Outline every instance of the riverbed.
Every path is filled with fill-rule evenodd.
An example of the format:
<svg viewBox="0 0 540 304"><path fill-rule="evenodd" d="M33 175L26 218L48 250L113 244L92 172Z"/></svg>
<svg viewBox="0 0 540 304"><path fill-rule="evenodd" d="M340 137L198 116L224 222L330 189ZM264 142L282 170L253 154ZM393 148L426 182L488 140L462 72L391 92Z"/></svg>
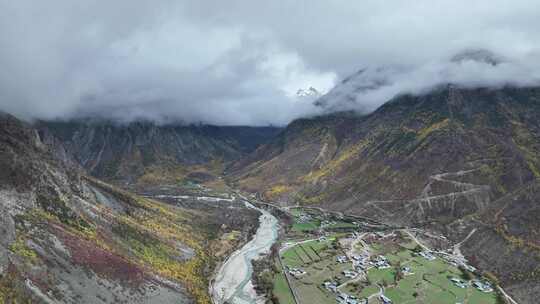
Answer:
<svg viewBox="0 0 540 304"><path fill-rule="evenodd" d="M258 298L251 282L251 278L253 271L251 261L258 258L262 254L269 252L272 245L277 241L279 220L267 211L256 207L249 203L245 202L246 207L258 210L261 214L259 218L259 226L252 240L231 255L220 268L216 275L214 283L211 287L211 294L214 304L221 304L227 302L233 304L255 304L264 302L264 299Z"/></svg>

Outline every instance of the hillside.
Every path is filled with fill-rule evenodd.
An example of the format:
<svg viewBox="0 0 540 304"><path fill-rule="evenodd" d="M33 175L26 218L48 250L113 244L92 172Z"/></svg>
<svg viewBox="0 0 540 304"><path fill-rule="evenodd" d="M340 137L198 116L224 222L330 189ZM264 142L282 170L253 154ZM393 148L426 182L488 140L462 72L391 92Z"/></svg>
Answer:
<svg viewBox="0 0 540 304"><path fill-rule="evenodd" d="M92 175L106 180L127 183L158 184L166 181L188 179L203 180L212 179L221 172L224 163L237 159L256 148L279 132L280 128L268 127L223 127L204 125L160 125L150 122L133 122L126 125L103 121L80 120L67 122L55 121L41 122L36 125L47 142L57 143L61 151L56 153L79 164Z"/></svg>
<svg viewBox="0 0 540 304"><path fill-rule="evenodd" d="M296 203L314 204L361 213L365 211L365 203L372 205L383 204L387 201L405 201L459 192L465 188L473 188L494 198L512 191L533 180L539 175L540 161L537 157L540 131L540 89L464 89L445 87L423 96L403 96L389 102L370 115L362 116L345 113L294 121L277 139L260 148L247 158L235 164L231 170L234 181L243 189L260 192L268 198ZM431 214L411 214L413 222L428 221ZM477 184L489 186L489 190L466 183L458 183L461 177Z"/></svg>
<svg viewBox="0 0 540 304"><path fill-rule="evenodd" d="M463 252L485 270L494 272L510 290L520 290L515 295L525 303L531 303L540 291L535 287L540 279L538 265L540 239L536 217L538 210L538 180L540 173L540 88L469 89L446 85L420 97L407 95L397 97L367 116L345 113L298 120L289 125L279 137L231 167L230 182L244 190L258 193L266 199L286 205L311 205L379 219L396 225L415 226L422 225L442 230L455 241L461 241L473 228L478 230L463 246Z"/></svg>
<svg viewBox="0 0 540 304"><path fill-rule="evenodd" d="M216 262L213 248L220 242L219 236L233 229L240 230L251 227L251 220L256 220L256 214L244 214L239 218L231 217L245 211L234 209L206 208L188 209L172 204L165 204L125 192L93 178L87 177L76 168L56 159L52 153L57 148L46 146L35 129L9 115L0 114L0 225L3 236L0 245L0 303L209 303L207 288L210 273Z"/></svg>

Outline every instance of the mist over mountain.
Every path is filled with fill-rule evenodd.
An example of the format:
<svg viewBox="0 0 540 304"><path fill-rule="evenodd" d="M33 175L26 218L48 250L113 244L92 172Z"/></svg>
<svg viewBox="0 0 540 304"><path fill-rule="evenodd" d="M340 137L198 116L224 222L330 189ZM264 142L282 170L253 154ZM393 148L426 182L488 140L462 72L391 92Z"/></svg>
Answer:
<svg viewBox="0 0 540 304"><path fill-rule="evenodd" d="M356 88L369 87L353 97L347 92L334 92L318 104L323 104L336 95L355 102L329 106L326 111L347 109L370 112L394 96L404 93L421 94L438 84L450 82L468 86L530 85L539 81L539 17L533 0L513 1L511 6L505 1L482 1L471 4L442 1L435 6L428 1L396 1L390 10L387 4L379 1L364 1L360 3L328 3L324 1L303 1L257 4L244 0L222 3L211 1L129 1L74 3L65 0L46 3L23 1L0 1L0 44L4 46L0 52L0 109L24 119L45 119L95 116L126 122L143 119L164 122L178 121L219 125L284 125L296 118L320 114L322 109L295 94L298 90L313 87L323 94L355 71L364 71L354 82ZM496 54L498 64L457 56L463 51L482 49Z"/></svg>
<svg viewBox="0 0 540 304"><path fill-rule="evenodd" d="M366 114L372 112L389 100L401 95L425 95L440 86L450 84L464 88L479 88L488 87L496 89L507 86L520 87L537 86L540 82L540 72L527 62L516 59L509 59L485 49L470 49L461 51L450 57L443 60L427 62L418 66L394 65L379 67L367 67L345 78L326 94L315 102L316 106L323 108L326 113L351 110Z"/></svg>

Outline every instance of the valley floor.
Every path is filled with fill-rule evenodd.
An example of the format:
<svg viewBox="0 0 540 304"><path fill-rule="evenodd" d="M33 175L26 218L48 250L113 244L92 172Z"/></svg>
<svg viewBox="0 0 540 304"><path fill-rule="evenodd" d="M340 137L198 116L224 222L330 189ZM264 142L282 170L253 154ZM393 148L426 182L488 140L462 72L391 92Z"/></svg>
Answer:
<svg viewBox="0 0 540 304"><path fill-rule="evenodd" d="M446 237L418 229L396 229L392 227L380 226L325 212L319 209L307 209L296 207L286 210L293 220L282 240L279 251L271 259L273 266L272 287L268 294L274 303L287 304L309 304L410 303L439 303L443 304L466 303L484 304L499 303L514 303L495 282L496 278L489 277L471 266L459 251L459 244L436 250L430 247L430 239L439 238L446 241Z"/></svg>

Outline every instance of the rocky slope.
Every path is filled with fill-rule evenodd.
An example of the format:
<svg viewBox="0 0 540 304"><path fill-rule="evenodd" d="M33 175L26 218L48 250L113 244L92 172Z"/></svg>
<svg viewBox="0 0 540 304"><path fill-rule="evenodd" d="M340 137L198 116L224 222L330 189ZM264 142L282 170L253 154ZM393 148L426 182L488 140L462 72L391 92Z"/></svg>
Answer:
<svg viewBox="0 0 540 304"><path fill-rule="evenodd" d="M367 116L343 113L295 121L270 143L261 147L248 157L236 163L231 169L230 181L243 190L259 193L267 199L291 205L309 204L381 219L399 225L426 225L440 228L456 240L460 240L475 227L479 230L464 246L463 250L469 257L478 259L482 268L496 273L523 303L532 303L538 291L531 287L538 283L538 270L540 257L538 227L535 216L539 207L537 200L540 171L540 88L487 88L469 89L448 85L421 96L406 95L397 97ZM449 233L454 230L461 231L465 235ZM511 273L521 273L513 278ZM502 256L495 252L506 252ZM518 289L522 285L530 288Z"/></svg>
<svg viewBox="0 0 540 304"><path fill-rule="evenodd" d="M465 240L461 245L461 251L477 267L495 274L498 279L509 293L520 303L536 303L540 293L540 240L538 218L540 210L540 182L534 181L517 190L491 202L486 209L454 222L440 229L453 240ZM469 238L465 237L470 234Z"/></svg>
<svg viewBox="0 0 540 304"><path fill-rule="evenodd" d="M482 208L484 199L500 197L539 177L540 160L537 156L540 142L540 89L460 89L448 85L422 97L403 96L389 102L370 115L362 116L345 113L295 121L272 142L260 148L248 157L236 163L231 169L233 181L246 190L259 191L268 198L296 203L309 203L360 213L370 212L365 207L391 204L395 207L409 200L421 212L409 214L402 222L424 222L437 217L437 211L423 205L431 199L443 199L442 195L459 199L464 191L479 195L475 200L477 209Z"/></svg>
<svg viewBox="0 0 540 304"><path fill-rule="evenodd" d="M278 133L281 129L272 127L221 127L205 125L159 125L149 122L135 122L128 124L119 124L102 121L79 120L66 122L55 121L41 122L37 125L45 141L59 147L55 152L59 157L79 164L92 175L105 180L132 183L159 183L166 179L189 177L196 179L207 179L219 172L223 163L236 159L253 150L259 145ZM186 176L194 172L195 176Z"/></svg>
<svg viewBox="0 0 540 304"><path fill-rule="evenodd" d="M58 149L44 144L36 129L8 115L0 114L0 227L2 234L0 241L0 303L209 303L207 288L209 274L214 264L213 248L221 234L232 228L241 229L249 215L244 215L232 222L226 222L242 211L232 208L187 209L173 204L165 204L125 192L81 173L77 168L57 159L54 154Z"/></svg>

